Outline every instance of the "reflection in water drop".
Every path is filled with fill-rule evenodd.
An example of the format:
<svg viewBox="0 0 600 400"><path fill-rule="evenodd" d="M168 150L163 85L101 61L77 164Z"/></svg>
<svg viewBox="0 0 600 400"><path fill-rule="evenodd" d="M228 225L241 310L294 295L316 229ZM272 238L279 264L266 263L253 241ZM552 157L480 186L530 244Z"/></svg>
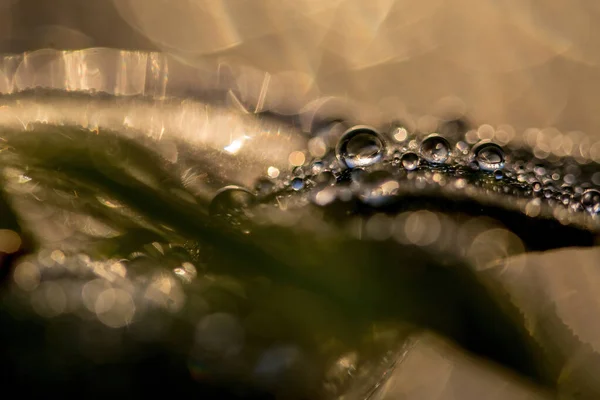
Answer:
<svg viewBox="0 0 600 400"><path fill-rule="evenodd" d="M352 128L345 133L340 140L336 148L336 155L340 164L349 168L362 167L371 165L378 162L382 157L384 153L384 143L379 134L371 128L359 126Z"/></svg>
<svg viewBox="0 0 600 400"><path fill-rule="evenodd" d="M213 217L219 217L228 219L242 212L246 208L255 202L255 195L246 189L241 187L232 185L221 188L213 198L209 206L209 214Z"/></svg>
<svg viewBox="0 0 600 400"><path fill-rule="evenodd" d="M587 189L583 194L581 198L581 203L585 209L589 212L593 214L600 214L600 191L593 189Z"/></svg>
<svg viewBox="0 0 600 400"><path fill-rule="evenodd" d="M335 182L335 177L331 171L323 171L320 173L314 178L316 183L323 184L331 184Z"/></svg>
<svg viewBox="0 0 600 400"><path fill-rule="evenodd" d="M480 169L486 171L493 171L502 169L504 167L505 159L503 149L497 144L487 141L482 141L473 148L473 153L474 161L476 161Z"/></svg>
<svg viewBox="0 0 600 400"><path fill-rule="evenodd" d="M418 166L419 162L419 158L417 154L413 152L408 152L403 155L401 159L401 163L404 168L408 171L412 171L416 169Z"/></svg>
<svg viewBox="0 0 600 400"><path fill-rule="evenodd" d="M296 191L297 191L301 190L304 186L304 179L300 177L295 177L297 178L292 179L291 184L292 189Z"/></svg>
<svg viewBox="0 0 600 400"><path fill-rule="evenodd" d="M438 164L444 163L448 158L450 154L450 146L447 140L441 136L437 134L432 134L423 140L420 148L420 152L424 159L431 163Z"/></svg>

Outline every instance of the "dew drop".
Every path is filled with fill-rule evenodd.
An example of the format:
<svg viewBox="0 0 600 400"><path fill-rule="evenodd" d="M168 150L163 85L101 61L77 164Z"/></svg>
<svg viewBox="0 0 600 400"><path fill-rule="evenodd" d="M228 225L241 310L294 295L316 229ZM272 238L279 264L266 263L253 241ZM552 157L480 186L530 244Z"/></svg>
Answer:
<svg viewBox="0 0 600 400"><path fill-rule="evenodd" d="M312 167L311 169L313 174L317 174L324 170L324 163L321 161L315 161L314 163L313 161Z"/></svg>
<svg viewBox="0 0 600 400"><path fill-rule="evenodd" d="M384 153L385 145L379 134L371 128L359 126L346 131L338 143L336 150L336 157L341 164L349 168L362 167L371 165L381 160Z"/></svg>
<svg viewBox="0 0 600 400"><path fill-rule="evenodd" d="M479 166L481 170L488 171L493 171L503 169L505 162L504 150L498 145L492 142L486 141L482 141L473 147L473 157Z"/></svg>
<svg viewBox="0 0 600 400"><path fill-rule="evenodd" d="M320 172L314 179L316 183L323 184L331 184L335 182L335 177L333 173L330 171L327 170Z"/></svg>
<svg viewBox="0 0 600 400"><path fill-rule="evenodd" d="M418 166L419 162L419 158L417 154L412 152L408 152L403 155L401 159L401 163L405 170L410 171L411 171L415 170Z"/></svg>
<svg viewBox="0 0 600 400"><path fill-rule="evenodd" d="M438 134L432 134L425 138L421 144L420 152L424 159L431 163L438 164L444 163L448 158L450 154L450 146L447 140L443 137Z"/></svg>
<svg viewBox="0 0 600 400"><path fill-rule="evenodd" d="M504 178L504 174L503 171L498 169L494 171L494 176L496 180L502 180Z"/></svg>
<svg viewBox="0 0 600 400"><path fill-rule="evenodd" d="M583 194L581 198L581 203L586 210L591 213L596 214L600 213L600 191L593 189L587 189Z"/></svg>
<svg viewBox="0 0 600 400"><path fill-rule="evenodd" d="M272 191L274 189L275 185L271 180L262 178L256 182L255 188L259 195L265 195Z"/></svg>
<svg viewBox="0 0 600 400"><path fill-rule="evenodd" d="M246 189L238 186L231 185L223 187L216 193L209 206L209 215L212 217L221 217L230 218L235 215L241 213L246 208L255 202L255 195Z"/></svg>
<svg viewBox="0 0 600 400"><path fill-rule="evenodd" d="M304 179L300 177L295 177L291 182L290 184L293 190L297 191L301 190L304 186Z"/></svg>

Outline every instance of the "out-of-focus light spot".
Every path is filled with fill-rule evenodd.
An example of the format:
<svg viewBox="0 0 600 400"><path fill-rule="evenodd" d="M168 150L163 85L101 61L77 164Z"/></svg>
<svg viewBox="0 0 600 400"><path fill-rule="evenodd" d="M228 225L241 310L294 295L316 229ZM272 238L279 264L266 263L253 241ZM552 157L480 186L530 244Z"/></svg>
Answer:
<svg viewBox="0 0 600 400"><path fill-rule="evenodd" d="M467 257L472 261L475 267L479 270L488 268L494 265L498 262L506 258L523 252L524 248L523 244L519 237L513 233L505 229L499 228L493 228L485 231L477 235L471 244L467 253Z"/></svg>
<svg viewBox="0 0 600 400"><path fill-rule="evenodd" d="M487 124L483 124L478 128L477 133L478 136L480 140L491 140L493 139L495 134L495 130L491 125Z"/></svg>
<svg viewBox="0 0 600 400"><path fill-rule="evenodd" d="M96 279L87 283L83 286L81 295L84 306L91 312L96 312L96 303L98 298L101 293L110 288L110 284L106 280L102 279Z"/></svg>
<svg viewBox="0 0 600 400"><path fill-rule="evenodd" d="M336 197L336 188L331 186L329 186L317 192L315 196L315 203L321 206L324 206L334 201Z"/></svg>
<svg viewBox="0 0 600 400"><path fill-rule="evenodd" d="M536 217L540 214L541 210L541 200L537 198L529 201L525 206L525 214L530 217Z"/></svg>
<svg viewBox="0 0 600 400"><path fill-rule="evenodd" d="M161 244L157 242L153 242L152 245L152 247L156 249L161 255L164 255L164 250Z"/></svg>
<svg viewBox="0 0 600 400"><path fill-rule="evenodd" d="M396 128L393 133L393 138L398 142L402 142L407 139L408 135L408 132L406 128Z"/></svg>
<svg viewBox="0 0 600 400"><path fill-rule="evenodd" d="M269 166L267 170L267 173L269 177L274 179L278 177L279 177L280 173L279 169L273 166Z"/></svg>
<svg viewBox="0 0 600 400"><path fill-rule="evenodd" d="M306 158L305 157L304 153L300 151L295 151L291 153L290 154L288 158L289 162L292 166L302 166L304 163Z"/></svg>
<svg viewBox="0 0 600 400"><path fill-rule="evenodd" d="M58 283L54 282L44 282L32 293L31 300L31 304L36 313L41 316L47 318L51 318L60 315L66 310L67 302L67 298L62 286Z"/></svg>
<svg viewBox="0 0 600 400"><path fill-rule="evenodd" d="M144 296L146 300L160 307L173 312L179 311L183 306L185 302L185 295L181 287L181 284L173 277L164 273L158 273L153 277L152 281L146 290Z"/></svg>
<svg viewBox="0 0 600 400"><path fill-rule="evenodd" d="M308 149L310 153L313 157L319 158L324 156L327 152L327 145L324 140L320 137L314 137L308 141Z"/></svg>
<svg viewBox="0 0 600 400"><path fill-rule="evenodd" d="M113 328L119 328L127 325L131 322L135 312L135 306L130 294L121 289L116 289L110 288L101 292L97 297L94 308L96 314L99 320L104 324Z"/></svg>
<svg viewBox="0 0 600 400"><path fill-rule="evenodd" d="M235 154L239 152L242 148L245 142L246 141L251 138L248 136L243 136L243 137L233 140L228 146L224 147L225 151L231 154Z"/></svg>
<svg viewBox="0 0 600 400"><path fill-rule="evenodd" d="M41 275L38 266L30 262L22 262L16 266L13 274L13 278L15 282L22 290L27 291L32 291L36 289L40 283Z"/></svg>
<svg viewBox="0 0 600 400"><path fill-rule="evenodd" d="M289 346L280 346L274 347L265 351L260 358L254 370L255 375L263 382L270 384L274 384L280 381L300 360L302 354L297 346Z"/></svg>
<svg viewBox="0 0 600 400"><path fill-rule="evenodd" d="M366 234L371 238L375 240L384 240L388 239L391 235L392 231L392 219L386 215L382 214L376 214L367 221L365 228Z"/></svg>
<svg viewBox="0 0 600 400"><path fill-rule="evenodd" d="M21 246L22 242L20 236L15 232L11 230L4 229L0 229L0 252L10 254L18 251Z"/></svg>
<svg viewBox="0 0 600 400"><path fill-rule="evenodd" d="M124 206L119 202L113 199L108 199L101 196L96 196L97 200L102 204L110 208L120 208Z"/></svg>
<svg viewBox="0 0 600 400"><path fill-rule="evenodd" d="M65 260L65 256L63 252L59 250L55 250L50 254L50 258L56 263L60 265L62 265L63 264Z"/></svg>
<svg viewBox="0 0 600 400"><path fill-rule="evenodd" d="M441 225L438 216L431 212L423 210L411 213L407 218L404 228L404 232L409 242L419 246L426 246L435 242L438 238L441 232Z"/></svg>
<svg viewBox="0 0 600 400"><path fill-rule="evenodd" d="M225 313L215 313L204 317L197 325L195 337L196 345L203 352L224 357L236 355L242 350L245 338L243 327L235 316Z"/></svg>
<svg viewBox="0 0 600 400"><path fill-rule="evenodd" d="M192 280L196 278L197 274L197 271L194 265L188 262L184 262L180 267L174 269L174 273L183 281L186 283L191 283Z"/></svg>

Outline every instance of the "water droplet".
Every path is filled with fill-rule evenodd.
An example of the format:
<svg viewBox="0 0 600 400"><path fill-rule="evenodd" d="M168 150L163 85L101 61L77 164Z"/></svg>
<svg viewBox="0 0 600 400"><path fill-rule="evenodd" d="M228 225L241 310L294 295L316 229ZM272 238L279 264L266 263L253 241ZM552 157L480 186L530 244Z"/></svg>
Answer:
<svg viewBox="0 0 600 400"><path fill-rule="evenodd" d="M465 119L461 118L445 121L439 128L439 133L445 137L456 138L463 137L469 129L470 125Z"/></svg>
<svg viewBox="0 0 600 400"><path fill-rule="evenodd" d="M335 178L334 174L330 171L326 170L327 171L323 171L316 176L315 181L316 183L323 184L331 184L335 182Z"/></svg>
<svg viewBox="0 0 600 400"><path fill-rule="evenodd" d="M292 170L292 174L297 177L303 177L304 175L304 171L302 167L296 167Z"/></svg>
<svg viewBox="0 0 600 400"><path fill-rule="evenodd" d="M362 167L371 165L381 160L384 153L385 145L379 134L371 128L361 126L351 128L351 129L344 133L336 148L336 155L339 163L349 168Z"/></svg>
<svg viewBox="0 0 600 400"><path fill-rule="evenodd" d="M481 170L488 171L492 171L502 169L505 163L505 158L503 149L498 145L492 142L487 141L483 141L474 146L472 151L474 160L477 162Z"/></svg>
<svg viewBox="0 0 600 400"><path fill-rule="evenodd" d="M255 188L259 195L265 195L269 193L274 189L275 185L271 180L262 178L264 179L259 179L256 183Z"/></svg>
<svg viewBox="0 0 600 400"><path fill-rule="evenodd" d="M312 169L311 169L313 174L317 174L321 172L324 168L324 163L321 161L314 161L312 165Z"/></svg>
<svg viewBox="0 0 600 400"><path fill-rule="evenodd" d="M581 198L581 203L586 210L591 213L596 214L600 213L600 191L593 189L587 189L583 194Z"/></svg>
<svg viewBox="0 0 600 400"><path fill-rule="evenodd" d="M350 177L353 182L358 183L362 183L366 176L367 176L367 172L364 169L360 168L356 168L350 173Z"/></svg>
<svg viewBox="0 0 600 400"><path fill-rule="evenodd" d="M504 174L502 170L496 170L495 169L494 174L495 179L500 180L504 178Z"/></svg>
<svg viewBox="0 0 600 400"><path fill-rule="evenodd" d="M293 178L290 184L293 190L297 191L301 190L304 186L304 179L300 177Z"/></svg>
<svg viewBox="0 0 600 400"><path fill-rule="evenodd" d="M403 155L401 159L401 163L404 168L408 171L412 171L416 169L418 167L419 163L419 158L417 154L412 152L408 152Z"/></svg>
<svg viewBox="0 0 600 400"><path fill-rule="evenodd" d="M424 159L431 163L438 164L444 163L448 158L450 154L450 146L447 140L443 137L438 134L434 133L425 138L421 144L420 152Z"/></svg>
<svg viewBox="0 0 600 400"><path fill-rule="evenodd" d="M255 196L248 189L232 185L223 187L216 193L209 206L209 215L213 217L221 217L230 218L241 213L246 208L253 204L255 201Z"/></svg>

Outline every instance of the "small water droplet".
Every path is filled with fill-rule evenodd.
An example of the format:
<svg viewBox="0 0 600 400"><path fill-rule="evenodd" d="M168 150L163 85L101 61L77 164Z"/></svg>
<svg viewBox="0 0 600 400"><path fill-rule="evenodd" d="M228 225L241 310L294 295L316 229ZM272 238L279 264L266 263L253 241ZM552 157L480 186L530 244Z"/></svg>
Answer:
<svg viewBox="0 0 600 400"><path fill-rule="evenodd" d="M330 184L334 183L336 179L334 175L331 171L325 170L318 174L314 179L316 183L323 184Z"/></svg>
<svg viewBox="0 0 600 400"><path fill-rule="evenodd" d="M292 174L297 177L303 177L304 175L304 171L302 167L296 167L292 170Z"/></svg>
<svg viewBox="0 0 600 400"><path fill-rule="evenodd" d="M350 177L353 182L358 183L362 183L366 176L367 176L367 172L363 169L361 168L357 168L353 170L352 170L350 174Z"/></svg>
<svg viewBox="0 0 600 400"><path fill-rule="evenodd" d="M351 128L351 129L344 133L336 148L336 155L339 162L344 166L351 168L368 166L380 161L384 153L385 145L379 134L371 128L361 126Z"/></svg>
<svg viewBox="0 0 600 400"><path fill-rule="evenodd" d="M304 179L300 177L293 178L290 184L293 190L297 191L301 190L304 186Z"/></svg>
<svg viewBox="0 0 600 400"><path fill-rule="evenodd" d="M587 189L583 194L581 198L581 203L586 210L591 213L596 214L600 213L600 191L593 189Z"/></svg>
<svg viewBox="0 0 600 400"><path fill-rule="evenodd" d="M448 158L450 154L450 146L447 140L443 137L438 134L434 133L425 138L421 144L420 152L424 159L431 163L437 164L441 164L445 162Z"/></svg>
<svg viewBox="0 0 600 400"><path fill-rule="evenodd" d="M269 193L274 189L275 185L271 180L267 179L259 179L256 184L255 187L256 191L261 195L265 195Z"/></svg>
<svg viewBox="0 0 600 400"><path fill-rule="evenodd" d="M419 158L417 154L412 152L408 152L403 155L401 159L401 163L404 168L408 171L412 171L416 169L418 167L419 163Z"/></svg>
<svg viewBox="0 0 600 400"><path fill-rule="evenodd" d="M324 168L324 163L321 161L314 161L312 165L312 169L311 169L313 174L317 174L321 172Z"/></svg>
<svg viewBox="0 0 600 400"><path fill-rule="evenodd" d="M238 186L230 185L232 186L226 186L220 189L213 198L209 206L209 215L212 217L222 217L228 219L240 214L248 207L252 205L255 201L255 195L246 189Z"/></svg>
<svg viewBox="0 0 600 400"><path fill-rule="evenodd" d="M494 174L495 179L500 180L504 178L504 174L502 170L496 170L495 169Z"/></svg>
<svg viewBox="0 0 600 400"><path fill-rule="evenodd" d="M488 171L492 171L502 169L505 163L505 158L503 149L498 145L492 142L487 141L483 141L474 146L472 151L474 160L477 162L481 170Z"/></svg>

